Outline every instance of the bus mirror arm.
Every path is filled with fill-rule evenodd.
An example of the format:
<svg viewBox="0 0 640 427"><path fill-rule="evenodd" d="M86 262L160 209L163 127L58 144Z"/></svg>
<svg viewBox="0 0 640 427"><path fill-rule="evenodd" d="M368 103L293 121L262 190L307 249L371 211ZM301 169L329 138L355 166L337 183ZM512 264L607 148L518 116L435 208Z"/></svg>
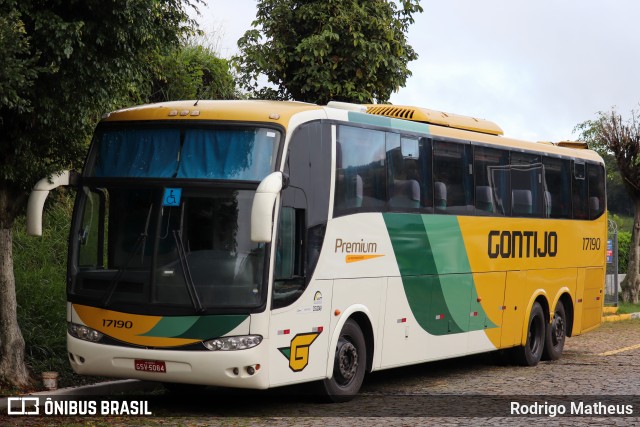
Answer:
<svg viewBox="0 0 640 427"><path fill-rule="evenodd" d="M65 170L54 174L50 177L41 179L34 187L29 197L27 208L27 234L34 236L42 236L42 220L44 204L50 191L60 186L77 185L77 172Z"/></svg>
<svg viewBox="0 0 640 427"><path fill-rule="evenodd" d="M276 200L278 195L285 185L286 175L281 172L273 172L263 179L257 188L253 202L251 214L251 241L258 243L266 243L271 242L273 229L273 213Z"/></svg>

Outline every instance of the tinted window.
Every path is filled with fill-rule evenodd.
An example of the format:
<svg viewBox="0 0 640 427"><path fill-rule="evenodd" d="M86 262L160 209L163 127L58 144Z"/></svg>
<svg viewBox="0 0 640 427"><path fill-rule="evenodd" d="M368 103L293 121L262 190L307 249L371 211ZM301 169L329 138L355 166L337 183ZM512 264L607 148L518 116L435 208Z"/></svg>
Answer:
<svg viewBox="0 0 640 427"><path fill-rule="evenodd" d="M586 166L584 162L573 161L572 197L573 218L578 219L588 219L588 183L585 177Z"/></svg>
<svg viewBox="0 0 640 427"><path fill-rule="evenodd" d="M588 203L589 213L589 218L594 219L603 214L606 208L605 187L605 178L604 169L601 165L589 164L587 166L589 193L589 199Z"/></svg>
<svg viewBox="0 0 640 427"><path fill-rule="evenodd" d="M432 206L431 176L431 152L428 140L424 138L401 136L399 134L387 133L387 159L389 171L388 193L389 197L389 209L393 211L409 211L427 208Z"/></svg>
<svg viewBox="0 0 640 427"><path fill-rule="evenodd" d="M434 192L434 205L436 213L450 213L455 214L472 213L474 209L473 202L473 187L471 145L439 141L433 141L433 170Z"/></svg>
<svg viewBox="0 0 640 427"><path fill-rule="evenodd" d="M541 157L537 155L525 153L511 152L511 184L512 188L511 197L511 206L512 216L525 216L542 217L543 203L542 168Z"/></svg>
<svg viewBox="0 0 640 427"><path fill-rule="evenodd" d="M509 151L483 147L474 147L474 154L475 197L476 213L482 215L505 215L509 213L511 196L510 187L509 160Z"/></svg>
<svg viewBox="0 0 640 427"><path fill-rule="evenodd" d="M346 211L383 211L386 201L385 133L380 131L346 126L338 126L336 153L336 179L335 208L337 212Z"/></svg>
<svg viewBox="0 0 640 427"><path fill-rule="evenodd" d="M570 161L565 159L553 158L543 158L544 181L543 216L553 218L571 218L571 184Z"/></svg>

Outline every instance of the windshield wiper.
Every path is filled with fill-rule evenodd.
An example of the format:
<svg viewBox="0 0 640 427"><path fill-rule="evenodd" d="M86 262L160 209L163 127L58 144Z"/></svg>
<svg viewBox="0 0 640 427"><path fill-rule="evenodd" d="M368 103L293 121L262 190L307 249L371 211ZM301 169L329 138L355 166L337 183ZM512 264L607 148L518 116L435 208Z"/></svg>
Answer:
<svg viewBox="0 0 640 427"><path fill-rule="evenodd" d="M186 254L179 230L173 230L173 234L179 256L180 262L182 269L186 287L194 308L196 312L201 313L205 311L204 307L203 307L198 294L192 278Z"/></svg>

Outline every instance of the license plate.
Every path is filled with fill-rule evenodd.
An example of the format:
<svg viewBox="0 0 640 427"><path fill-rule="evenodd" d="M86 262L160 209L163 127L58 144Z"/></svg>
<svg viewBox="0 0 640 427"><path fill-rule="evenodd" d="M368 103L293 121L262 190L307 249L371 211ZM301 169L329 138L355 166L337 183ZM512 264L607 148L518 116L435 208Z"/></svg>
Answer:
<svg viewBox="0 0 640 427"><path fill-rule="evenodd" d="M136 359L134 362L135 370L140 371L162 373L166 373L166 365L164 361L144 360L140 360Z"/></svg>

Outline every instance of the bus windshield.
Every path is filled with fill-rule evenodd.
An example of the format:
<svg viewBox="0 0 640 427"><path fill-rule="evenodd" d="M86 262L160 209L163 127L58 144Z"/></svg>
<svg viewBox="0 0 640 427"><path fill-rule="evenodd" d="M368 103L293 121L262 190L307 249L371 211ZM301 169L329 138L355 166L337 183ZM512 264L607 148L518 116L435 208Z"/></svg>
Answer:
<svg viewBox="0 0 640 427"><path fill-rule="evenodd" d="M85 176L96 177L179 178L177 179L208 179L260 181L274 170L280 133L274 129L255 127L183 127L119 127L105 127L98 133L94 141L92 160L86 169Z"/></svg>
<svg viewBox="0 0 640 427"><path fill-rule="evenodd" d="M214 308L258 307L261 303L263 290L264 245L251 242L248 228L254 191L221 188L211 189L183 188L179 197L174 197L172 207L165 204L167 189L136 187L106 187L84 187L81 194L79 226L76 238L72 240L77 249L75 259L77 270L71 294L81 298L88 303L101 305L113 309L125 306L130 311L148 312L152 305L173 306L181 313L199 312Z"/></svg>
<svg viewBox="0 0 640 427"><path fill-rule="evenodd" d="M261 180L274 170L281 136L277 129L252 126L209 126L202 124L145 125L138 123L105 124L97 131L83 176L75 213L70 274L70 298L76 302L145 314L156 312L175 315L215 311L219 309L248 309L260 307L266 300L263 290L265 247L250 241L250 215L255 190Z"/></svg>

